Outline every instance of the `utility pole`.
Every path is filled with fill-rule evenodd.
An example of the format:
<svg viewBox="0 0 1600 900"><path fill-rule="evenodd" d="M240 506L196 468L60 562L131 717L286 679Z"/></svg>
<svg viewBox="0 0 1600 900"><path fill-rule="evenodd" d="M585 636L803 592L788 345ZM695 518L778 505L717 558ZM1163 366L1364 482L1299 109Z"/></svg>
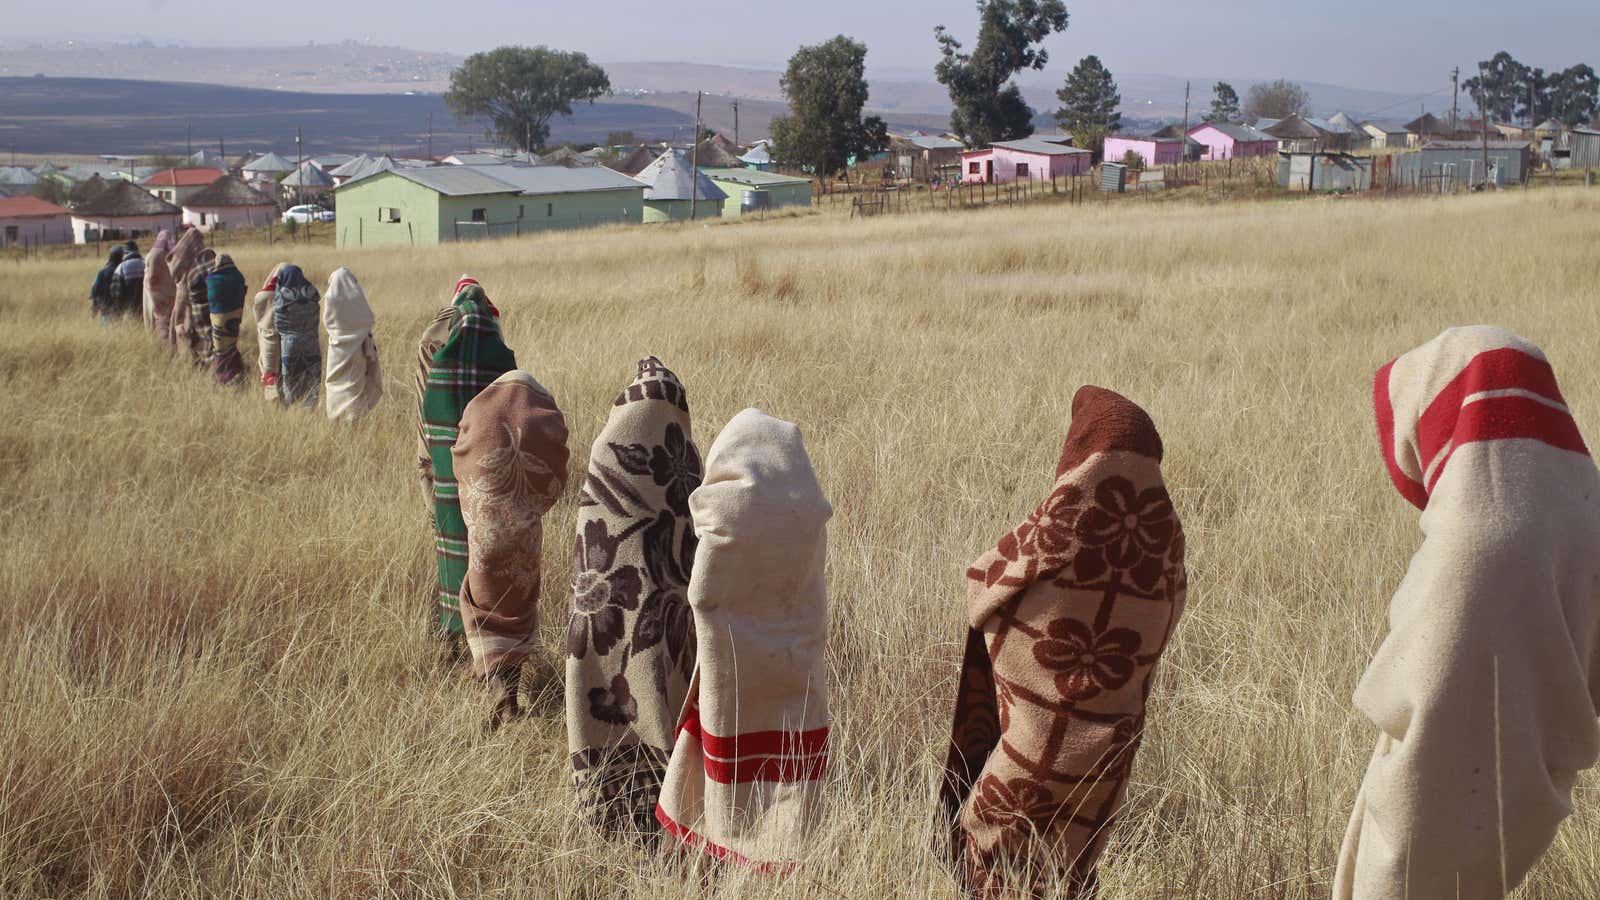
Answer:
<svg viewBox="0 0 1600 900"><path fill-rule="evenodd" d="M1488 185L1489 158L1488 153L1488 112L1486 108L1486 99L1484 95L1484 90L1486 79L1482 64L1480 62L1480 84L1478 94L1478 102L1480 109L1480 118L1482 150L1484 182L1486 189Z"/></svg>
<svg viewBox="0 0 1600 900"><path fill-rule="evenodd" d="M733 141L736 146L740 146L739 134L740 130L739 125L739 105L737 100L733 100L731 105L733 114L734 124L734 139Z"/></svg>
<svg viewBox="0 0 1600 900"><path fill-rule="evenodd" d="M193 152L192 141L192 118L186 121L186 155L192 156Z"/></svg>
<svg viewBox="0 0 1600 900"><path fill-rule="evenodd" d="M430 111L427 115L427 158L431 161L433 157L433 148L432 141L433 137L432 130L432 115Z"/></svg>
<svg viewBox="0 0 1600 900"><path fill-rule="evenodd" d="M703 98L703 91L697 91L697 97L694 136L691 152L690 203L690 219L694 220L697 216L698 190L698 154L699 138L701 127L701 105Z"/></svg>
<svg viewBox="0 0 1600 900"><path fill-rule="evenodd" d="M1187 133L1189 125L1190 107L1190 93L1191 83L1186 80L1185 93L1185 107L1183 131L1181 142L1180 161L1187 161L1187 146L1188 140Z"/></svg>
<svg viewBox="0 0 1600 900"><path fill-rule="evenodd" d="M1451 76L1453 94L1452 105L1452 127L1458 127L1459 119L1459 80L1460 70L1458 65L1453 70Z"/></svg>
<svg viewBox="0 0 1600 900"><path fill-rule="evenodd" d="M297 181L296 185L297 205L303 205L303 183L304 179L303 170L302 139L301 127L297 125L296 138L297 163L295 176Z"/></svg>

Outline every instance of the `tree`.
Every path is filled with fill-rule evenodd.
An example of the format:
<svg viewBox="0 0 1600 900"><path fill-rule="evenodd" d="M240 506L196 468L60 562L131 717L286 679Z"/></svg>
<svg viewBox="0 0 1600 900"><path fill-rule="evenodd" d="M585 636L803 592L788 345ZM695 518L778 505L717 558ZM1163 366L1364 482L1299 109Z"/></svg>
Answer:
<svg viewBox="0 0 1600 900"><path fill-rule="evenodd" d="M69 198L69 192L64 184L55 177L46 176L40 178L29 190L30 196L60 205L65 205Z"/></svg>
<svg viewBox="0 0 1600 900"><path fill-rule="evenodd" d="M1217 82L1214 86L1214 95L1210 111L1203 116L1203 121L1210 123L1224 123L1241 121L1242 116L1238 94L1231 84L1224 82Z"/></svg>
<svg viewBox="0 0 1600 900"><path fill-rule="evenodd" d="M977 0L980 22L976 46L971 53L960 52L963 46L942 24L934 29L942 58L935 68L936 79L948 90L954 109L951 118L952 131L969 147L989 145L995 141L1027 137L1033 133L1032 112L1011 77L1025 69L1042 70L1048 62L1048 54L1037 46L1051 34L1065 30L1069 17L1063 0Z"/></svg>
<svg viewBox="0 0 1600 900"><path fill-rule="evenodd" d="M865 68L866 45L842 35L820 44L802 47L791 57L780 83L791 114L774 120L770 125L775 155L783 161L811 169L820 181L845 166L851 157L866 156L886 148L888 141L885 123L876 116L862 118L862 110L868 98Z"/></svg>
<svg viewBox="0 0 1600 900"><path fill-rule="evenodd" d="M1593 119L1600 110L1600 82L1593 68L1586 64L1578 64L1552 76L1547 102L1548 115L1558 119L1570 127L1581 125Z"/></svg>
<svg viewBox="0 0 1600 900"><path fill-rule="evenodd" d="M1310 97L1304 88L1297 84L1283 79L1272 82L1254 84L1249 88L1244 106L1244 118L1253 124L1262 118L1286 118L1291 115L1304 114L1309 108Z"/></svg>
<svg viewBox="0 0 1600 900"><path fill-rule="evenodd" d="M1057 97L1064 105L1055 113L1058 125L1073 134L1076 145L1088 149L1098 146L1103 138L1120 126L1120 94L1111 72L1092 54L1083 58L1069 75L1063 88L1057 91Z"/></svg>
<svg viewBox="0 0 1600 900"><path fill-rule="evenodd" d="M606 72L581 53L553 50L546 47L507 46L472 55L451 74L451 84L443 99L449 108L461 118L487 118L490 124L489 135L530 153L544 144L549 135L549 121L555 116L571 117L573 102L591 102L611 90Z"/></svg>
<svg viewBox="0 0 1600 900"><path fill-rule="evenodd" d="M1490 117L1508 122L1515 118L1520 104L1526 106L1528 83L1531 73L1530 69L1503 50L1498 52L1490 59L1479 63L1479 74L1468 79L1461 84Z"/></svg>
<svg viewBox="0 0 1600 900"><path fill-rule="evenodd" d="M634 132L630 130L625 130L621 131L614 131L608 132L605 142L606 146L613 147L638 145L640 142Z"/></svg>

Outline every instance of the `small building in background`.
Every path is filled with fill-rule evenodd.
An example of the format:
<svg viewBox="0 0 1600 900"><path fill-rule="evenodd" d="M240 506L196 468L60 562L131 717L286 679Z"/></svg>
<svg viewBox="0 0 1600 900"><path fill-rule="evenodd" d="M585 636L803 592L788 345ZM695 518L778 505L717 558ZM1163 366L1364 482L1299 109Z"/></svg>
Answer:
<svg viewBox="0 0 1600 900"><path fill-rule="evenodd" d="M605 166L615 172L632 177L636 176L652 163L660 153L660 150L642 146L633 150L625 156Z"/></svg>
<svg viewBox="0 0 1600 900"><path fill-rule="evenodd" d="M23 166L0 166L0 185L18 193L23 193L33 188L40 180L40 176L33 171Z"/></svg>
<svg viewBox="0 0 1600 900"><path fill-rule="evenodd" d="M159 171L143 180L141 184L154 195L167 202L180 207L193 195L223 177L224 173L219 169L211 168L170 168Z"/></svg>
<svg viewBox="0 0 1600 900"><path fill-rule="evenodd" d="M741 167L744 165L734 147L719 135L714 135L685 152L699 169L715 168L720 169Z"/></svg>
<svg viewBox="0 0 1600 900"><path fill-rule="evenodd" d="M71 243L73 239L70 211L50 202L30 196L0 197L0 247L30 246Z"/></svg>
<svg viewBox="0 0 1600 900"><path fill-rule="evenodd" d="M961 154L964 183L1008 184L1020 181L1042 181L1088 173L1092 167L1092 154L1087 150L1029 138L995 142L985 149L965 151Z"/></svg>
<svg viewBox="0 0 1600 900"><path fill-rule="evenodd" d="M727 195L702 171L695 171L684 150L672 149L665 152L638 174L637 180L644 185L644 223L650 223L682 220L720 218Z"/></svg>
<svg viewBox="0 0 1600 900"><path fill-rule="evenodd" d="M1480 140L1435 140L1417 151L1399 156L1399 176L1403 183L1414 184L1424 177L1441 178L1463 188L1470 188L1488 182L1501 187L1523 184L1528 176L1531 162L1531 145L1525 141Z"/></svg>
<svg viewBox="0 0 1600 900"><path fill-rule="evenodd" d="M1371 139L1363 132L1359 140L1353 135L1325 121L1299 115L1291 115L1261 130L1278 141L1278 150L1294 153L1310 153L1320 151L1342 151L1352 149L1357 142L1365 143Z"/></svg>
<svg viewBox="0 0 1600 900"><path fill-rule="evenodd" d="M1105 138L1102 160L1123 164L1130 152L1140 159L1145 167L1153 167L1183 163L1186 141L1174 138L1139 137L1122 135Z"/></svg>
<svg viewBox="0 0 1600 900"><path fill-rule="evenodd" d="M756 171L740 167L716 169L701 169L702 173L727 195L722 208L724 218L736 218L746 213L797 207L809 207L812 202L812 183L810 179L769 172Z"/></svg>
<svg viewBox="0 0 1600 900"><path fill-rule="evenodd" d="M1567 135L1568 157L1567 167L1581 169L1600 168L1600 129L1578 127L1571 129Z"/></svg>
<svg viewBox="0 0 1600 900"><path fill-rule="evenodd" d="M1338 151L1318 151L1314 152L1280 151L1277 180L1279 185L1293 191L1308 191L1345 193L1371 190L1373 183L1373 157L1354 155Z"/></svg>
<svg viewBox="0 0 1600 900"><path fill-rule="evenodd" d="M1370 149L1383 149L1404 148L1409 146L1409 132L1402 126L1368 121L1361 125L1362 130L1368 137Z"/></svg>
<svg viewBox="0 0 1600 900"><path fill-rule="evenodd" d="M302 203L308 200L317 200L332 192L337 185L332 176L311 160L304 161L298 170L291 173L278 182L280 195L287 202Z"/></svg>
<svg viewBox="0 0 1600 900"><path fill-rule="evenodd" d="M270 150L247 163L240 169L245 179L260 190L266 185L275 184L281 179L295 170L295 164Z"/></svg>
<svg viewBox="0 0 1600 900"><path fill-rule="evenodd" d="M747 168L757 171L772 171L775 167L770 152L770 142L766 140L759 140L745 153L739 157L742 165Z"/></svg>
<svg viewBox="0 0 1600 900"><path fill-rule="evenodd" d="M1222 160L1240 158L1254 158L1271 156L1277 152L1277 142L1275 138L1248 125L1224 122L1198 124L1189 129L1188 136L1201 145L1200 160Z"/></svg>
<svg viewBox="0 0 1600 900"><path fill-rule="evenodd" d="M109 182L96 196L71 209L71 225L75 243L83 244L106 240L120 240L150 235L162 229L177 231L182 217L182 209L157 197L139 185L123 180Z"/></svg>
<svg viewBox="0 0 1600 900"><path fill-rule="evenodd" d="M603 167L530 166L501 163L497 165L463 165L428 167L399 167L346 183L335 190L337 246L418 246L618 223L640 223L644 215L644 185Z"/></svg>
<svg viewBox="0 0 1600 900"><path fill-rule="evenodd" d="M259 192L236 176L224 176L188 198L182 205L182 223L209 232L218 229L267 226L273 224L276 217L277 207L274 199Z"/></svg>
<svg viewBox="0 0 1600 900"><path fill-rule="evenodd" d="M362 154L328 172L334 181L336 187L380 172L392 170L398 166L388 154L374 157Z"/></svg>

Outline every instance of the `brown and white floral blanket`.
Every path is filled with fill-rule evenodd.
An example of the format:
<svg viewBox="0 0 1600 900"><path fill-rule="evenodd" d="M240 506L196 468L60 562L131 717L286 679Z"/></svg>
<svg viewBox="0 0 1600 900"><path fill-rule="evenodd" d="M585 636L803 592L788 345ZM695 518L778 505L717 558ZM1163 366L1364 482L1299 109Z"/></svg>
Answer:
<svg viewBox="0 0 1600 900"><path fill-rule="evenodd" d="M519 666L533 648L537 629L543 518L565 488L568 467L567 426L552 394L525 371L512 370L500 376L466 405L452 452L463 518L467 527L469 554L460 600L465 637L472 655L474 674L483 678L500 669Z"/></svg>
<svg viewBox="0 0 1600 900"><path fill-rule="evenodd" d="M828 757L829 713L824 655L827 629L825 574L826 524L832 512L811 465L797 426L747 408L727 424L708 452L704 484L689 498L699 544L689 591L698 648L695 674L683 711L656 814L664 828L687 847L766 872L787 872L805 853L805 842L817 822Z"/></svg>
<svg viewBox="0 0 1600 900"><path fill-rule="evenodd" d="M1053 489L1036 511L968 569L968 634L940 800L940 816L951 831L950 858L972 896L1031 896L1059 889L1069 897L1093 891L1096 864L1119 810L1145 721L1145 707L1156 666L1182 611L1186 592L1183 533L1160 474L1161 441L1149 416L1135 404L1110 391L1088 385L1077 393Z"/></svg>
<svg viewBox="0 0 1600 900"><path fill-rule="evenodd" d="M686 596L696 545L688 498L701 483L701 459L693 441L686 393L679 379L653 356L638 363L637 377L617 396L605 426L594 441L581 496L572 574L573 593L566 641L567 720L570 756L581 808L589 821L611 832L658 833L653 813L679 713L696 658L693 622Z"/></svg>

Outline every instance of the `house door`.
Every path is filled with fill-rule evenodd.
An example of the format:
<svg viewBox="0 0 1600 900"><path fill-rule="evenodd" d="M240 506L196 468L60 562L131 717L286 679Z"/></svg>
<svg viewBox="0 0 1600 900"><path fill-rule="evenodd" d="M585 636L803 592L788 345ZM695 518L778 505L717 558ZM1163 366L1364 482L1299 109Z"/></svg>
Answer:
<svg viewBox="0 0 1600 900"><path fill-rule="evenodd" d="M985 181L989 183L994 183L994 168L992 159L985 162Z"/></svg>

